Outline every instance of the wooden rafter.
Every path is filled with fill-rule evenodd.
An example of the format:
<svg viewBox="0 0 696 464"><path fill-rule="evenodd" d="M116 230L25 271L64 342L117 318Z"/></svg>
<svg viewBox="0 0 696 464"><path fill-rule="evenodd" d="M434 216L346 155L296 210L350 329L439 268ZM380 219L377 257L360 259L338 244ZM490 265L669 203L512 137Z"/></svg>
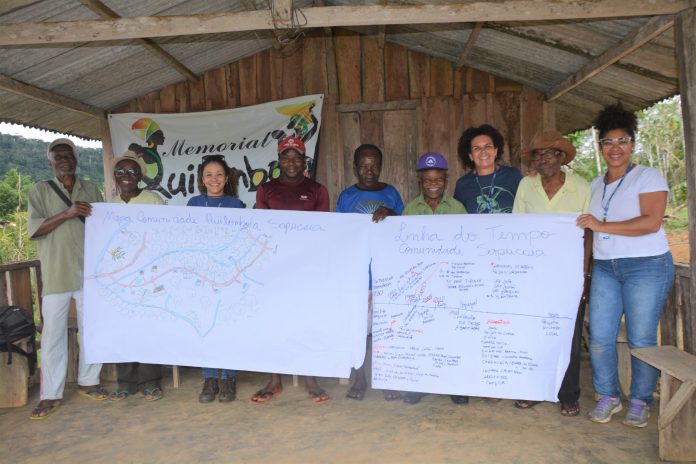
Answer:
<svg viewBox="0 0 696 464"><path fill-rule="evenodd" d="M466 60L474 46L483 27L485 23L481 22L477 22L474 26L469 36L466 44L459 58L457 68L462 68L464 65Z"/></svg>
<svg viewBox="0 0 696 464"><path fill-rule="evenodd" d="M608 50L602 54L591 60L573 75L567 78L546 94L547 101L553 101L591 78L648 42L652 40L674 25L674 16L659 16L652 19L641 28L621 41L618 45Z"/></svg>
<svg viewBox="0 0 696 464"><path fill-rule="evenodd" d="M106 118L106 114L104 110L58 94L22 82L0 74L0 89L61 108L87 115L101 120Z"/></svg>
<svg viewBox="0 0 696 464"><path fill-rule="evenodd" d="M199 79L197 75L151 39L146 38L138 39L141 44L153 54L175 69L181 74L188 79L195 82ZM99 0L80 0L82 4L103 18L110 19L116 19L121 17L118 14L105 5Z"/></svg>
<svg viewBox="0 0 696 464"><path fill-rule="evenodd" d="M473 3L437 5L372 5L303 8L303 14L307 21L306 28L442 23L535 20L559 20L648 16L672 14L692 6L693 0L665 0L658 2L647 2L643 0L569 0L542 1L536 0L513 0L495 1L491 0ZM137 17L101 20L4 24L0 26L0 46L51 43L66 43L117 40L273 29L273 21L267 10L245 12L153 17Z"/></svg>

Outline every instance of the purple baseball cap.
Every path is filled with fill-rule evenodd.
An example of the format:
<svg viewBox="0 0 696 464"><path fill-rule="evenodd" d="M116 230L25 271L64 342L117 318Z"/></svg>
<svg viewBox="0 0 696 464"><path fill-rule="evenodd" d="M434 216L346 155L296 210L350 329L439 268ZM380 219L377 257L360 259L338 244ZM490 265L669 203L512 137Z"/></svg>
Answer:
<svg viewBox="0 0 696 464"><path fill-rule="evenodd" d="M448 170L448 165L447 161L443 155L439 153L433 152L427 152L420 157L417 162L416 169L418 171L426 170L431 169Z"/></svg>

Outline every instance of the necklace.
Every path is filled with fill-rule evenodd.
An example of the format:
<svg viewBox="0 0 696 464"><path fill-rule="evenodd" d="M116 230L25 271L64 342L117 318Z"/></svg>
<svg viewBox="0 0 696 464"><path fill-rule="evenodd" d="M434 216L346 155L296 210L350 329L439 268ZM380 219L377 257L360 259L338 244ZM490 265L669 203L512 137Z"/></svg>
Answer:
<svg viewBox="0 0 696 464"><path fill-rule="evenodd" d="M212 197L220 200L219 201L217 204L218 205L211 205L211 207L221 207L222 204L224 199L224 196L220 197ZM207 196L209 195L205 195L205 206L208 207L209 205L209 201L210 197Z"/></svg>
<svg viewBox="0 0 696 464"><path fill-rule="evenodd" d="M493 212L494 202L492 196L494 193L495 185L495 181L498 171L496 170L493 175L489 188L490 195L486 195L484 192L480 182L478 172L475 178L477 184L480 191L480 195L482 199L485 203L487 207L487 212Z"/></svg>

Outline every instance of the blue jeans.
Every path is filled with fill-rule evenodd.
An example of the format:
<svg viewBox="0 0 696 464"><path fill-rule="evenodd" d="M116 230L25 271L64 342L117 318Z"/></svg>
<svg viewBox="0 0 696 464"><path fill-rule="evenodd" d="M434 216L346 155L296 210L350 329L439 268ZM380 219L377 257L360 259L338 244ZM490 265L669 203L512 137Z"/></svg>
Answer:
<svg viewBox="0 0 696 464"><path fill-rule="evenodd" d="M593 385L598 394L617 397L620 395L617 364L616 340L619 331L622 314L625 314L628 343L630 349L657 346L657 329L660 316L674 277L674 267L671 252L658 256L604 260L594 260L590 296L590 352L593 374ZM650 404L660 371L635 357L631 357L632 376L630 397L640 399Z"/></svg>
<svg viewBox="0 0 696 464"><path fill-rule="evenodd" d="M204 378L218 378L218 371L220 371L220 379L224 380L225 379L231 379L236 377L237 373L235 370L226 369L208 368L202 368L202 374Z"/></svg>

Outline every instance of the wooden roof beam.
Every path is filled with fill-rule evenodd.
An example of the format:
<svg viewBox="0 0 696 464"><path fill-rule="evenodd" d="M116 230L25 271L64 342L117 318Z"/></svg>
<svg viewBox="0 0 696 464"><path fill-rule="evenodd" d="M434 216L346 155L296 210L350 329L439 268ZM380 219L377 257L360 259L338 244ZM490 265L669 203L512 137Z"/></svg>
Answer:
<svg viewBox="0 0 696 464"><path fill-rule="evenodd" d="M194 82L198 81L199 77L192 71L152 40L147 38L142 38L137 40L153 54L175 69L186 78ZM110 19L117 19L121 17L115 12L98 0L80 0L82 4L103 18Z"/></svg>
<svg viewBox="0 0 696 464"><path fill-rule="evenodd" d="M469 36L466 44L458 60L457 69L459 69L463 67L467 58L474 46L477 40L481 30L485 24L482 22L477 22L471 32Z"/></svg>
<svg viewBox="0 0 696 464"><path fill-rule="evenodd" d="M567 78L546 94L546 100L550 102L560 97L598 74L621 59L655 38L674 25L674 16L657 16L648 21L644 26L624 39L616 46L608 50L590 61L574 74Z"/></svg>
<svg viewBox="0 0 696 464"><path fill-rule="evenodd" d="M664 0L657 2L647 2L643 0L567 0L490 0L475 3L419 5L364 5L304 8L302 12L307 21L305 28L389 25L402 24L427 24L493 21L559 20L648 16L673 14L696 4L696 0ZM0 46L118 40L273 29L274 25L268 10L245 12L122 18L117 19L9 24L0 25Z"/></svg>
<svg viewBox="0 0 696 464"><path fill-rule="evenodd" d="M27 84L4 75L0 74L0 90L4 90L63 109L80 113L101 120L106 118L106 114L105 110L86 104L68 97Z"/></svg>

